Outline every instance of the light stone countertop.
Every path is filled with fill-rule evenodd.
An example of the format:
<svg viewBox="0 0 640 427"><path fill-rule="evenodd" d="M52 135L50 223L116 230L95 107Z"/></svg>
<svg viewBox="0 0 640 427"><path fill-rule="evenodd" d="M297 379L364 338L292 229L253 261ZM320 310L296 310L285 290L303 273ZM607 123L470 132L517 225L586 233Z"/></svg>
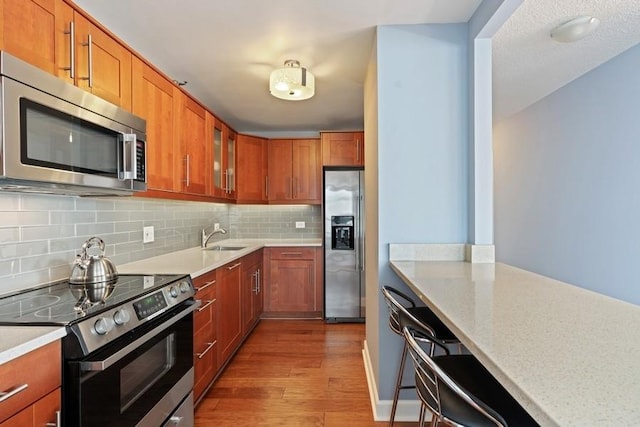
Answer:
<svg viewBox="0 0 640 427"><path fill-rule="evenodd" d="M542 426L640 425L640 306L625 302L504 264L476 264L452 261L391 261L391 267L427 306L431 308L468 348Z"/></svg>
<svg viewBox="0 0 640 427"><path fill-rule="evenodd" d="M264 247L287 247L291 246L308 247L322 247L322 238L316 239L229 239L208 243L209 248L217 245L226 246L243 246L244 249L233 251L225 251L203 250L200 246L117 266L118 274L190 274L194 278L234 260L240 258Z"/></svg>
<svg viewBox="0 0 640 427"><path fill-rule="evenodd" d="M0 326L0 364L3 364L38 348L62 338L66 335L66 328L59 326Z"/></svg>

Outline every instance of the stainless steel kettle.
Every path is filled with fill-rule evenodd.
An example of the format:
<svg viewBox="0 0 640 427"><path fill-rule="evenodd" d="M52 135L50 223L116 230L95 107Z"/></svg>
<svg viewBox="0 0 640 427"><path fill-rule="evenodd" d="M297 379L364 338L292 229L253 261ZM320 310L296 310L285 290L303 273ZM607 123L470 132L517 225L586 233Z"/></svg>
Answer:
<svg viewBox="0 0 640 427"><path fill-rule="evenodd" d="M82 253L78 254L74 262L69 280L70 284L90 284L116 281L118 274L115 265L108 258L104 257L105 245L104 241L98 237L92 237L85 241L82 247ZM90 255L87 251L97 245L101 253Z"/></svg>

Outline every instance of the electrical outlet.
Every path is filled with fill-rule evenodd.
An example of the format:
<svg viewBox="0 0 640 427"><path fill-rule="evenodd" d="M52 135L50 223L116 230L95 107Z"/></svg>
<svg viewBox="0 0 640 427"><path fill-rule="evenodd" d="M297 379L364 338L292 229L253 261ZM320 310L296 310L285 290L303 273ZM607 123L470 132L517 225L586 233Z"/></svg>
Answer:
<svg viewBox="0 0 640 427"><path fill-rule="evenodd" d="M296 221L295 223L295 227L298 229L303 229L307 226L306 225L304 221Z"/></svg>
<svg viewBox="0 0 640 427"><path fill-rule="evenodd" d="M218 223L214 223L214 231L219 230L220 228L220 224Z"/></svg>
<svg viewBox="0 0 640 427"><path fill-rule="evenodd" d="M143 227L143 243L147 243L154 242L155 238L154 237L154 226L147 226Z"/></svg>

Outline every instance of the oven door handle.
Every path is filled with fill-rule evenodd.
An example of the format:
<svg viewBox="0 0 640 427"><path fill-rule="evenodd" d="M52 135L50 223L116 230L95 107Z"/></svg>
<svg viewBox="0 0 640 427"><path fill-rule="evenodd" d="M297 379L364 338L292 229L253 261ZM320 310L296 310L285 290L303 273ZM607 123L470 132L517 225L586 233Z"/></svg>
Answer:
<svg viewBox="0 0 640 427"><path fill-rule="evenodd" d="M157 335L159 333L167 329L197 309L202 303L198 300L197 300L186 309L134 341L105 359L97 361L83 361L79 362L80 368L83 372L96 371L104 371L116 363L150 339Z"/></svg>

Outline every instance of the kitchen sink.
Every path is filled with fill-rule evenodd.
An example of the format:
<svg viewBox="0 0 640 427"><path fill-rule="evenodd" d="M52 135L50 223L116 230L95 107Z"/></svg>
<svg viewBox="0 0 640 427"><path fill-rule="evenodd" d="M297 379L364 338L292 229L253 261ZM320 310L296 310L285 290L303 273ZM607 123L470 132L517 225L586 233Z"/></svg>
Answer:
<svg viewBox="0 0 640 427"><path fill-rule="evenodd" d="M228 246L217 245L213 246L210 246L203 249L203 250L220 251L234 251L241 250L246 248L246 246Z"/></svg>

